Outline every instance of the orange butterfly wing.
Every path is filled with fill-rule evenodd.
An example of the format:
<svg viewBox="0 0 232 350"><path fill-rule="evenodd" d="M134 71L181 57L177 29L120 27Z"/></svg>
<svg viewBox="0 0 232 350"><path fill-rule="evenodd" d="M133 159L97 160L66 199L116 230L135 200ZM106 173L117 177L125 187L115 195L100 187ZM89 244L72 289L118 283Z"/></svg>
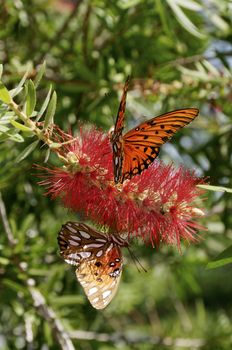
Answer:
<svg viewBox="0 0 232 350"><path fill-rule="evenodd" d="M126 101L127 93L129 85L130 77L128 76L126 81L124 85L123 91L119 107L116 120L114 131L113 133L118 136L122 134L122 131L124 127L125 112L126 106Z"/></svg>
<svg viewBox="0 0 232 350"><path fill-rule="evenodd" d="M92 306L97 309L102 309L106 307L111 301L115 295L117 291L119 284L122 272L122 257L121 250L117 247L113 247L112 249L108 250L105 254L103 258L97 258L93 260L86 261L80 264L80 265L76 270L76 275L78 280L82 286Z"/></svg>
<svg viewBox="0 0 232 350"><path fill-rule="evenodd" d="M120 247L129 245L125 240L119 237L110 236L97 231L85 224L76 222L67 222L62 228L58 236L58 241L60 248L60 254L66 262L77 267L76 270L76 275L78 280L81 284L92 306L97 309L103 309L110 303L117 291L122 271L123 261Z"/></svg>
<svg viewBox="0 0 232 350"><path fill-rule="evenodd" d="M180 129L193 121L198 114L198 109L194 108L186 108L166 113L142 123L135 128L126 133L123 137L123 157L122 166L120 171L119 182L123 183L124 179L131 179L134 175L139 174L150 165L159 154L160 146L166 142Z"/></svg>

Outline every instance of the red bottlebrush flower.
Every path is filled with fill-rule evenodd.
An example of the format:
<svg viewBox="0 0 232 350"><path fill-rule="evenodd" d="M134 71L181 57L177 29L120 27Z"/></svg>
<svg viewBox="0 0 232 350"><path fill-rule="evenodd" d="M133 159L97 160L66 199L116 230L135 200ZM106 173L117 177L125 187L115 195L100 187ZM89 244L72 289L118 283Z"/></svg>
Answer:
<svg viewBox="0 0 232 350"><path fill-rule="evenodd" d="M65 158L67 164L61 168L41 168L47 171L40 184L47 187L47 193L54 198L60 197L65 206L84 215L86 219L90 219L98 224L108 226L110 232L125 233L131 236L142 237L145 241L149 240L153 246L158 246L160 242L179 245L181 238L190 241L196 239L197 230L204 228L196 222L195 218L204 215L201 209L195 208L194 201L204 192L195 186L204 181L197 178L194 173L181 167L176 170L173 165L165 165L161 162L156 161L140 175L136 176L122 184L115 185L113 178L112 151L108 136L95 128L81 129L79 137L75 138L63 132L57 128L58 139L66 143L56 151Z"/></svg>

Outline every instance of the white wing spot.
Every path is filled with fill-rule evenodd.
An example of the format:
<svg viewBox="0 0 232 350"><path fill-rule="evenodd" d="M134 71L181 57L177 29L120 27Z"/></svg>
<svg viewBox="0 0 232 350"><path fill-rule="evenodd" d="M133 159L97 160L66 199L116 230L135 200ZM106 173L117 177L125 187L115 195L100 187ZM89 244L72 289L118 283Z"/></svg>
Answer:
<svg viewBox="0 0 232 350"><path fill-rule="evenodd" d="M101 243L98 244L94 243L90 243L92 244L87 244L83 247L90 248L98 248L103 246L105 244Z"/></svg>
<svg viewBox="0 0 232 350"><path fill-rule="evenodd" d="M81 241L81 238L77 236L71 235L70 236L71 238L78 241Z"/></svg>
<svg viewBox="0 0 232 350"><path fill-rule="evenodd" d="M91 252L80 252L79 255L83 258L87 258L91 256Z"/></svg>
<svg viewBox="0 0 232 350"><path fill-rule="evenodd" d="M97 257L99 257L103 254L103 250L99 250L96 254Z"/></svg>
<svg viewBox="0 0 232 350"><path fill-rule="evenodd" d="M69 263L68 264L76 266L80 264L75 260L67 259L65 259L65 262Z"/></svg>
<svg viewBox="0 0 232 350"><path fill-rule="evenodd" d="M79 231L79 232L83 238L89 239L91 237L90 234L86 233L88 232L83 231Z"/></svg>
<svg viewBox="0 0 232 350"><path fill-rule="evenodd" d="M104 292L103 293L102 295L104 300L106 298L111 294L111 290L108 290Z"/></svg>
<svg viewBox="0 0 232 350"><path fill-rule="evenodd" d="M69 255L68 253L68 258L72 259L76 259L79 260L80 258L79 254L75 253L70 253Z"/></svg>
<svg viewBox="0 0 232 350"><path fill-rule="evenodd" d="M76 230L73 226L70 225L72 224L67 224L68 228L69 231L73 233L76 233L77 232L77 228Z"/></svg>
<svg viewBox="0 0 232 350"><path fill-rule="evenodd" d="M71 240L69 240L69 243L74 246L79 246L79 243L75 241Z"/></svg>
<svg viewBox="0 0 232 350"><path fill-rule="evenodd" d="M95 293L97 292L98 288L96 287L91 287L93 288L89 289L88 295L90 296Z"/></svg>
<svg viewBox="0 0 232 350"><path fill-rule="evenodd" d="M93 299L92 302L93 303L95 303L99 301L99 297L97 297Z"/></svg>
<svg viewBox="0 0 232 350"><path fill-rule="evenodd" d="M101 242L106 243L108 241L106 239L98 238L96 240L97 242Z"/></svg>

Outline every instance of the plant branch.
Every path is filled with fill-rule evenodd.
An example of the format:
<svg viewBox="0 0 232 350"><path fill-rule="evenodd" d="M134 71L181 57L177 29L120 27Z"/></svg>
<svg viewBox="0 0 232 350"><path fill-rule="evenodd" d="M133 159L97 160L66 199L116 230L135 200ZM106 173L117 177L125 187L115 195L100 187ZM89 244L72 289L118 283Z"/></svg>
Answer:
<svg viewBox="0 0 232 350"><path fill-rule="evenodd" d="M204 346L206 342L202 339L194 338L193 339L189 338L177 338L163 337L156 336L152 337L143 335L127 335L120 333L109 334L105 333L99 333L87 331L82 331L74 331L69 333L71 338L75 339L84 340L92 340L102 342L111 342L115 344L119 342L123 342L127 344L133 344L144 343L156 345L169 347L188 348L200 348Z"/></svg>
<svg viewBox="0 0 232 350"><path fill-rule="evenodd" d="M52 308L49 307L46 303L45 299L39 290L35 287L34 288L34 283L35 283L33 279L28 279L26 282L35 307L38 311L41 316L48 322L51 327L53 331L54 336L58 343L59 343L62 350L75 350L74 346L71 339L69 335L65 330L59 318L57 318L55 313Z"/></svg>
<svg viewBox="0 0 232 350"><path fill-rule="evenodd" d="M48 130L41 129L38 127L36 123L27 116L13 100L11 100L11 102L7 105L24 124L25 126L29 128L31 132L33 132L36 137L40 140L44 142L51 150L55 150L57 148L61 147L62 144L57 145L51 140L49 136L49 132L46 131ZM58 156L65 164L69 164L67 159L64 157L58 152L55 152Z"/></svg>

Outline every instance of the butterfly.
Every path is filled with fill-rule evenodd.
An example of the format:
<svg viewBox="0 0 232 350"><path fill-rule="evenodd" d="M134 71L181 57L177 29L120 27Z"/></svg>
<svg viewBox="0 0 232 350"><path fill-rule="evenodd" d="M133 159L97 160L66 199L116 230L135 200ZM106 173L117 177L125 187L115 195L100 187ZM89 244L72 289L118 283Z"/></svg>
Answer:
<svg viewBox="0 0 232 350"><path fill-rule="evenodd" d="M140 124L122 136L124 125L126 102L126 98L129 85L129 76L125 83L118 111L114 130L110 135L110 140L112 145L113 157L114 179L115 183L123 183L125 179L130 179L137 174L141 174L143 170L147 169L158 155L160 150L160 146L165 143L180 129L188 124L195 119L199 112L199 110L195 108L188 108L176 110L160 115Z"/></svg>
<svg viewBox="0 0 232 350"><path fill-rule="evenodd" d="M69 264L76 266L76 276L89 300L93 307L97 309L103 309L108 305L115 295L118 288L122 272L123 260L121 251L121 247L128 247L128 242L119 236L99 232L84 223L72 222L68 222L63 225L58 235L58 241L60 249L60 253L64 260Z"/></svg>

